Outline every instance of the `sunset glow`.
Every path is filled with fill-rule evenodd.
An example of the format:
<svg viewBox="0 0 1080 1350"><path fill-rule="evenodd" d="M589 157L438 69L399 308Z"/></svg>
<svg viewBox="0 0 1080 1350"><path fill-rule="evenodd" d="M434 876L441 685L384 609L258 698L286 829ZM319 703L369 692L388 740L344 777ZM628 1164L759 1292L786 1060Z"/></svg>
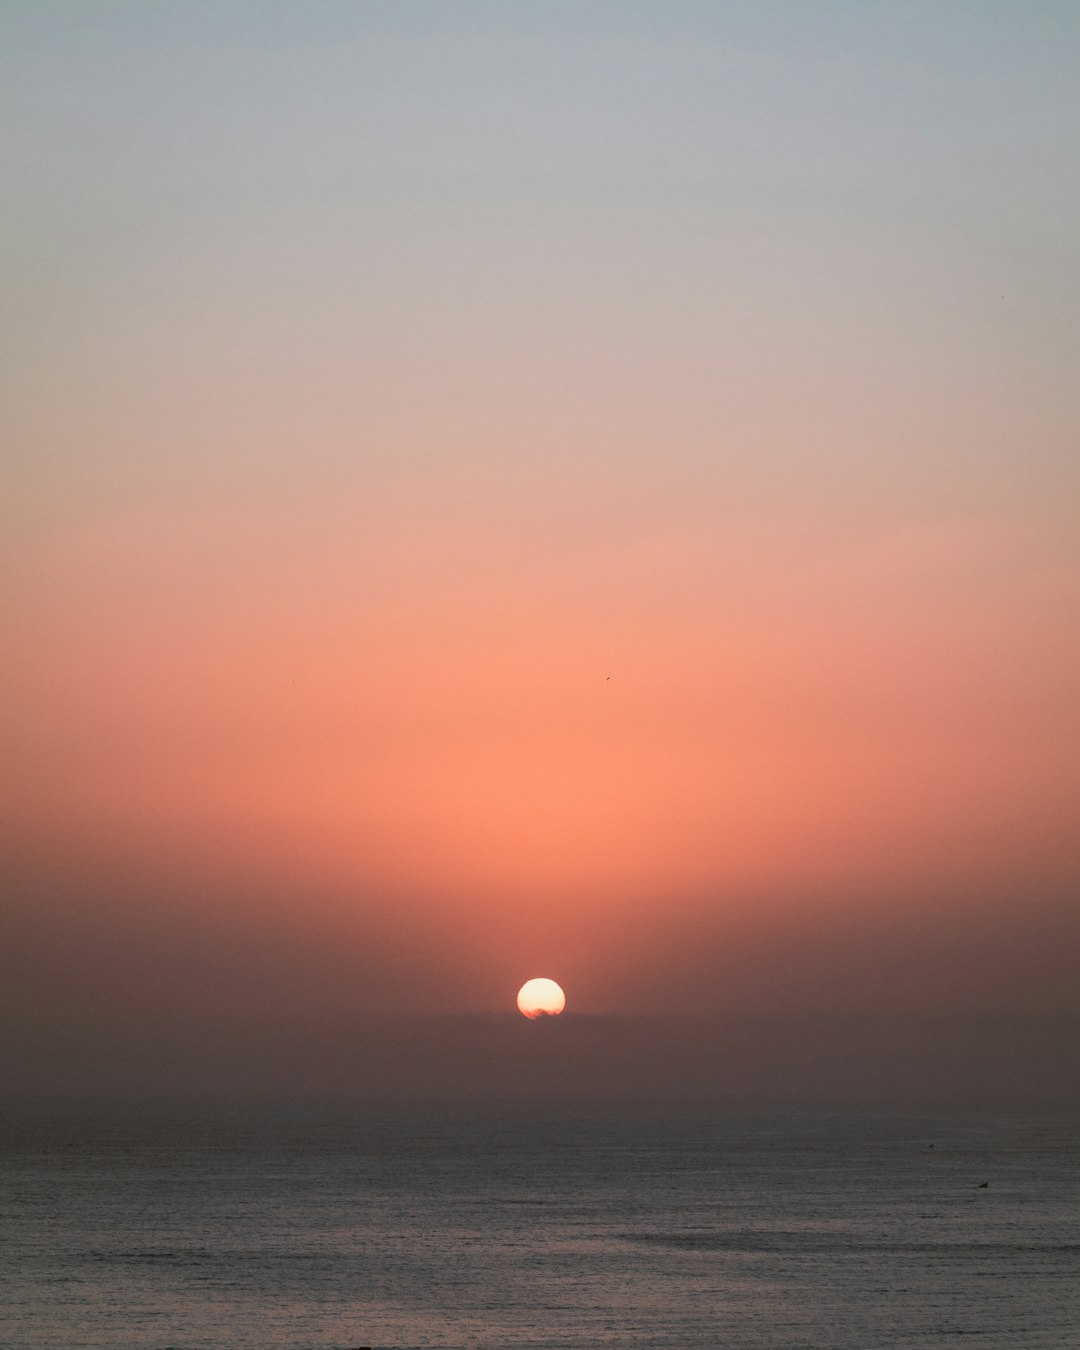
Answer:
<svg viewBox="0 0 1080 1350"><path fill-rule="evenodd" d="M558 968L580 1028L593 1016L1074 1016L1080 920L1080 506L1078 116L1069 6L889 4L383 4L57 4L0 13L8 209L0 220L11 372L1 404L4 520L0 1012L27 1035L19 1072L92 1072L64 1037L90 1028L122 1074L124 1037L175 1027L177 1060L197 1075L222 1024L273 1047L283 1021L503 1014L511 972Z"/></svg>
<svg viewBox="0 0 1080 1350"><path fill-rule="evenodd" d="M0 1341L13 1347L526 1346L937 1350L956 1334L988 1346L1063 1346L1080 1322L1075 1256L1080 1090L1080 4L1048 0L173 0L0 2L0 540L0 1084L5 1260Z"/></svg>

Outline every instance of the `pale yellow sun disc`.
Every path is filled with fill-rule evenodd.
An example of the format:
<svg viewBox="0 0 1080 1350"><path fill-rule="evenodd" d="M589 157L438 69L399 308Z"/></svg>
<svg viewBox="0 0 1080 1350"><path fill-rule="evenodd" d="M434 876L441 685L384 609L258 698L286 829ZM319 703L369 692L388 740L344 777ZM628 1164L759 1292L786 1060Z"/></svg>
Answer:
<svg viewBox="0 0 1080 1350"><path fill-rule="evenodd" d="M520 1012L528 1018L533 1019L545 1015L557 1015L563 1012L566 1002L564 992L555 981L545 978L535 978L527 981L517 993L517 1006Z"/></svg>

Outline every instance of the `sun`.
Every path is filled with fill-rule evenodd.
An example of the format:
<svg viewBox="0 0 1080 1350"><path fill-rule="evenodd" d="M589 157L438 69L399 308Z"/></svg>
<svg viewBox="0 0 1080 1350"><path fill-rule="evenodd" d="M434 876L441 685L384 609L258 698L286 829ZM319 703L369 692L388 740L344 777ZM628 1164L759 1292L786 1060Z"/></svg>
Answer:
<svg viewBox="0 0 1080 1350"><path fill-rule="evenodd" d="M517 1008L527 1018L534 1019L544 1015L556 1016L563 1012L566 1002L563 990L555 981L545 978L535 978L527 981L517 993Z"/></svg>

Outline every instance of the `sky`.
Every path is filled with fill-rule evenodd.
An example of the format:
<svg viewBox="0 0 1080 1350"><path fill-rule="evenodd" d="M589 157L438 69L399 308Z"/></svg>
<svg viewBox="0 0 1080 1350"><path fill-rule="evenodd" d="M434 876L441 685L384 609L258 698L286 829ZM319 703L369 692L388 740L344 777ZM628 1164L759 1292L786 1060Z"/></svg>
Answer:
<svg viewBox="0 0 1080 1350"><path fill-rule="evenodd" d="M642 1093L660 1072L639 1018L819 1027L838 1065L850 1019L965 1028L957 1045L1000 1047L1000 1029L1080 1020L1080 530L1080 167L1080 10L1063 0L520 2L6 0L0 6L3 588L4 660L0 1004L15 1082L134 1082L150 1060L188 1082L206 1044L235 1043L232 1064L269 1065L284 1025L360 1050L373 1019L410 1025L410 1045L481 1044L526 977L556 977L590 1047L606 1017L640 1047ZM367 1082L344 1049L327 1060L325 1083ZM1061 1076L1050 1054L1039 1091Z"/></svg>

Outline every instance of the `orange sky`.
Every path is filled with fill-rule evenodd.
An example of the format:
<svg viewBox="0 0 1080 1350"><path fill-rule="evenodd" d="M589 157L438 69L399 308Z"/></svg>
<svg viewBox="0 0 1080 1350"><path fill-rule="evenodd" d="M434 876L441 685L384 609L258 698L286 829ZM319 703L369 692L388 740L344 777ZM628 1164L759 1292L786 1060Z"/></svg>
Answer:
<svg viewBox="0 0 1080 1350"><path fill-rule="evenodd" d="M56 1006L271 1006L459 1012L503 1008L527 975L555 975L579 1011L671 1013L818 1007L1064 1010L1076 984L1061 954L1076 937L1080 552L1077 527L1076 275L1074 139L1079 109L1054 30L1016 6L1003 32L975 20L963 42L930 7L885 16L837 3L819 30L786 9L688 10L679 24L641 6L506 13L364 6L156 15L125 5L65 27L12 15L6 82L21 132L6 144L20 207L11 218L13 377L6 404L6 611L13 652L5 673L6 1000L17 1016Z"/></svg>

